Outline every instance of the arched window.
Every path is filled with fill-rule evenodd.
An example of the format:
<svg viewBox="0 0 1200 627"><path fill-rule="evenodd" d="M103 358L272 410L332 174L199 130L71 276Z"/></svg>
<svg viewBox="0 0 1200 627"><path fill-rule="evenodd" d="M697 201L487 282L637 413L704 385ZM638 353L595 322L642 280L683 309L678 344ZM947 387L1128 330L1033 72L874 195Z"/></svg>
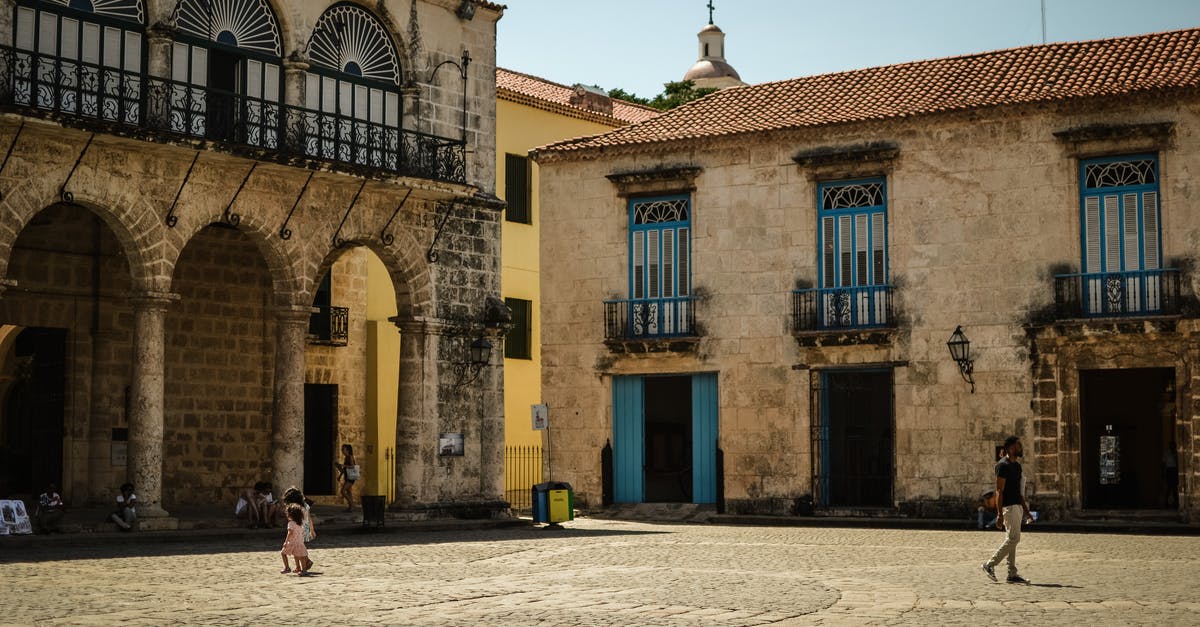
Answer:
<svg viewBox="0 0 1200 627"><path fill-rule="evenodd" d="M308 110L305 121L306 152L313 156L393 170L397 169L402 109L399 89L401 70L392 38L382 24L367 11L353 4L338 4L327 10L318 21L309 44L310 70L306 77L305 105Z"/></svg>
<svg viewBox="0 0 1200 627"><path fill-rule="evenodd" d="M15 104L37 107L112 122L138 125L141 115L141 77L144 56L144 39L142 35L145 11L141 0L18 0L14 17L16 58L13 70Z"/></svg>
<svg viewBox="0 0 1200 627"><path fill-rule="evenodd" d="M170 121L171 130L192 135L270 148L278 147L282 85L281 70L282 46L278 21L266 0L180 0L175 9L174 22L180 33L172 50Z"/></svg>

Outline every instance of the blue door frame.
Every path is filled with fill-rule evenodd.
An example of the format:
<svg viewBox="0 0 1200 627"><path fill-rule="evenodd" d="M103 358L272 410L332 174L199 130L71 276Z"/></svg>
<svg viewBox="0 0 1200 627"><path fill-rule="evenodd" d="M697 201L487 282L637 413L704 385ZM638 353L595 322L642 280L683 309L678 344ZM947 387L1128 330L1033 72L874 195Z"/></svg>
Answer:
<svg viewBox="0 0 1200 627"><path fill-rule="evenodd" d="M614 501L620 503L641 503L645 497L644 471L645 461L645 389L643 376L618 376L613 378L613 451ZM716 450L719 427L718 377L716 373L699 373L691 376L692 426L692 494L694 503L715 503L717 493Z"/></svg>

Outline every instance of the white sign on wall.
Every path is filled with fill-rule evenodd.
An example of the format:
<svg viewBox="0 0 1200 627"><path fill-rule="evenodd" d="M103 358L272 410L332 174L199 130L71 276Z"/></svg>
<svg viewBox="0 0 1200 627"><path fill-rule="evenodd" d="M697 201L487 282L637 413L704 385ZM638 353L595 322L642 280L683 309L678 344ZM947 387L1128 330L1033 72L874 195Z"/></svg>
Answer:
<svg viewBox="0 0 1200 627"><path fill-rule="evenodd" d="M531 406L532 412L532 426L533 430L546 430L548 427L548 407L544 404L535 404Z"/></svg>

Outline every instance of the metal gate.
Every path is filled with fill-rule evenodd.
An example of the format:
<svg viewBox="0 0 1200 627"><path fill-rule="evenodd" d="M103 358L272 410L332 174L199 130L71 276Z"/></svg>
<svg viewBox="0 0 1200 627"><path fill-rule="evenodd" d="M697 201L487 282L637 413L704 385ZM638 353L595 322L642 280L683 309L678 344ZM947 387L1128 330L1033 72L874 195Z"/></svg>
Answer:
<svg viewBox="0 0 1200 627"><path fill-rule="evenodd" d="M891 507L894 476L893 374L891 370L822 372L820 423L814 430L814 449L819 453L814 470L814 488L819 504L829 507Z"/></svg>

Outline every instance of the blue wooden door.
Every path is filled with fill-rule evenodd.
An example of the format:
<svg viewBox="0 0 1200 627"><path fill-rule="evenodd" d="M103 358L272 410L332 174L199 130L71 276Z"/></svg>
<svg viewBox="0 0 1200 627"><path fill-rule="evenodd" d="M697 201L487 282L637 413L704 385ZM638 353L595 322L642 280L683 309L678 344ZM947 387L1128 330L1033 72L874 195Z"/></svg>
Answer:
<svg viewBox="0 0 1200 627"><path fill-rule="evenodd" d="M644 497L644 382L641 376L619 376L613 378L613 451L614 501L618 503L641 503Z"/></svg>
<svg viewBox="0 0 1200 627"><path fill-rule="evenodd" d="M693 432L692 442L693 488L693 503L716 503L716 450L718 434L718 399L717 382L718 378L716 373L705 373L692 376L692 400Z"/></svg>

